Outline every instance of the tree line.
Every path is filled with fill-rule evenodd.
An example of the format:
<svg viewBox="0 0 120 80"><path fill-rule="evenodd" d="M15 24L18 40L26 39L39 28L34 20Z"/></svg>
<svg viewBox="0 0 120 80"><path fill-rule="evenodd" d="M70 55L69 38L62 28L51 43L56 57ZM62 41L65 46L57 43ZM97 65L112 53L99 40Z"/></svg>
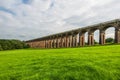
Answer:
<svg viewBox="0 0 120 80"><path fill-rule="evenodd" d="M30 46L25 43L24 41L16 40L10 40L4 39L0 39L0 51L5 50L19 49L29 48ZM112 38L107 38L106 41L106 43L113 43L114 41L114 39ZM99 43L94 40L95 44L97 44ZM86 42L86 44L87 44L87 43Z"/></svg>
<svg viewBox="0 0 120 80"><path fill-rule="evenodd" d="M114 38L108 37L110 38L106 38L105 41L107 44L111 44L114 43L115 39L114 41ZM94 38L94 44L99 44L99 42L97 42ZM89 43L84 43L87 45Z"/></svg>
<svg viewBox="0 0 120 80"><path fill-rule="evenodd" d="M16 40L12 40L0 39L0 51L5 50L19 49L29 48L29 44L28 46L24 41Z"/></svg>

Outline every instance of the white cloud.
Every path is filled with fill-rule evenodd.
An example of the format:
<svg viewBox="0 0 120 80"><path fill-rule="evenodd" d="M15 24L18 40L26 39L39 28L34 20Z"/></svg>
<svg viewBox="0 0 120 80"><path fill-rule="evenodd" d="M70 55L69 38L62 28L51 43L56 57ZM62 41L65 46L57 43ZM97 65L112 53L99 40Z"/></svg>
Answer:
<svg viewBox="0 0 120 80"><path fill-rule="evenodd" d="M32 1L28 4L25 4L21 1L23 0L0 0L0 8L2 7L3 8L11 11L6 11L2 9L0 9L0 27L1 27L0 32L0 38L15 38L23 40L26 40L43 36L55 33L64 31L81 27L109 20L113 19L118 18L120 17L120 13L119 9L120 5L120 1L116 0L74 0L76 1L70 0L29 0ZM15 15L9 12L12 11Z"/></svg>

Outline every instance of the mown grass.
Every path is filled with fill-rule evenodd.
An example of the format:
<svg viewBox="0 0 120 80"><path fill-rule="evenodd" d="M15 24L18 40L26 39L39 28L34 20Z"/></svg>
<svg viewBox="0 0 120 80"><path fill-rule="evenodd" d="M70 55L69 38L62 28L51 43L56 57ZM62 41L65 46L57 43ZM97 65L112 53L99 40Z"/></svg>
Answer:
<svg viewBox="0 0 120 80"><path fill-rule="evenodd" d="M0 80L120 80L120 45L111 45L107 46L98 46L94 47L76 48L57 49L32 49L20 50L4 51L0 51Z"/></svg>

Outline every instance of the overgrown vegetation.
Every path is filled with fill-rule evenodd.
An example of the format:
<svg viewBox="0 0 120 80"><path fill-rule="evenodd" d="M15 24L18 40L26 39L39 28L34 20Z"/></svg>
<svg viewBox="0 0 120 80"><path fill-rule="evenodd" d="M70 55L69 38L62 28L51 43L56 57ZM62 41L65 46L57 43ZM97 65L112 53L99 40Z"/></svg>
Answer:
<svg viewBox="0 0 120 80"><path fill-rule="evenodd" d="M18 49L29 48L29 45L28 45L23 42L19 40L12 40L0 39L0 51L3 50L7 50Z"/></svg>
<svg viewBox="0 0 120 80"><path fill-rule="evenodd" d="M89 47L75 48L71 48L53 49L28 49L5 51L1 51L0 54L0 80L120 80L120 45L110 45L108 46L99 46Z"/></svg>
<svg viewBox="0 0 120 80"><path fill-rule="evenodd" d="M114 39L110 37L111 38L107 38L106 41L105 39L106 43L114 43Z"/></svg>

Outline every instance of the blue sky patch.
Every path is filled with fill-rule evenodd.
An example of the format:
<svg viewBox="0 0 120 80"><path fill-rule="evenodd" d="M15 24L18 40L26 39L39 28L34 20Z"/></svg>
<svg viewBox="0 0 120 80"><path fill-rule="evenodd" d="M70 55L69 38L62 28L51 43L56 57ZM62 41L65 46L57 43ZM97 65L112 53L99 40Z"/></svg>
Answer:
<svg viewBox="0 0 120 80"><path fill-rule="evenodd" d="M12 11L3 7L0 7L0 11L3 11L13 15L17 15Z"/></svg>
<svg viewBox="0 0 120 80"><path fill-rule="evenodd" d="M25 4L30 4L31 2L31 0L23 0L21 1Z"/></svg>
<svg viewBox="0 0 120 80"><path fill-rule="evenodd" d="M55 1L53 0L51 0L50 8L54 7L54 5Z"/></svg>

